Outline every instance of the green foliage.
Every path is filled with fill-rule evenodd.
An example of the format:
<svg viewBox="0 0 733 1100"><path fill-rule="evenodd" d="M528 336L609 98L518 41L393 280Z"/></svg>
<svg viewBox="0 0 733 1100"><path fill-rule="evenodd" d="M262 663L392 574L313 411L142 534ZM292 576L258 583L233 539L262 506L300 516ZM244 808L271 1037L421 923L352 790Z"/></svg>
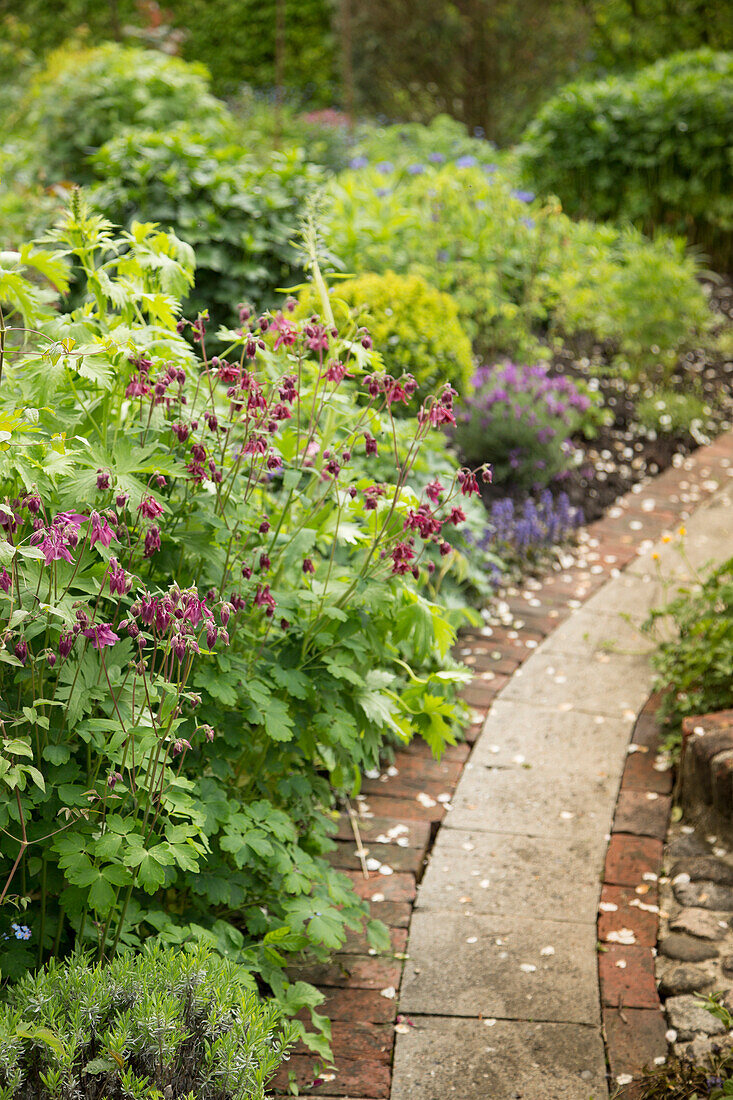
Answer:
<svg viewBox="0 0 733 1100"><path fill-rule="evenodd" d="M420 273L433 285L455 297L460 316L478 354L488 359L507 355L521 362L547 357L560 341L602 340L609 354L635 374L665 372L688 345L706 331L711 319L705 297L697 282L695 262L685 257L682 244L665 239L651 242L634 230L571 222L553 202L542 203L515 186L512 178L488 163L471 167L447 166L412 175L405 168L389 171L389 164L347 171L329 185L329 244L348 269Z"/></svg>
<svg viewBox="0 0 733 1100"><path fill-rule="evenodd" d="M183 119L195 119L199 128L221 129L227 122L227 109L209 93L207 72L202 66L192 65L159 52L107 43L93 48L62 48L50 54L43 69L35 75L29 86L23 106L22 124L40 173L49 184L67 179L82 184L91 178L86 158L126 127L163 129Z"/></svg>
<svg viewBox="0 0 733 1100"><path fill-rule="evenodd" d="M27 976L12 989L6 1002L0 1006L0 1095L8 1100L59 1100L70 1095L82 1095L90 1100L161 1100L165 1095L198 1100L264 1100L267 1084L286 1054L293 1035L281 1026L281 1014L273 1004L260 1004L248 973L203 947L184 951L155 948L115 958L105 969L80 955L49 963L39 973Z"/></svg>
<svg viewBox="0 0 733 1100"><path fill-rule="evenodd" d="M698 1060L690 1056L670 1056L661 1067L646 1067L635 1085L641 1100L703 1100L722 1100L733 1095L733 1053L726 1043L712 1045L709 1052ZM733 1018L723 1003L721 993L714 993L698 1000L698 1004L723 1022L728 1030L733 1025Z"/></svg>
<svg viewBox="0 0 733 1100"><path fill-rule="evenodd" d="M636 410L639 421L645 428L655 431L660 435L675 435L702 431L711 413L710 406L693 393L683 393L671 390L660 389L644 397L637 403Z"/></svg>
<svg viewBox="0 0 733 1100"><path fill-rule="evenodd" d="M195 126L183 123L169 130L133 130L108 142L91 161L99 183L91 192L91 202L114 222L128 224L134 218L151 219L170 229L196 249L197 283L185 306L190 313L209 308L215 321L231 324L237 319L236 303L248 300L263 308L275 288L289 285L302 276L302 262L292 241L305 200L321 179L317 167L307 164L299 149L274 153L255 159L238 146L223 144L220 135L203 133Z"/></svg>
<svg viewBox="0 0 733 1100"><path fill-rule="evenodd" d="M689 236L725 271L733 258L733 149L730 122L733 112L733 53L715 53L709 49L673 55L629 77L612 77L598 82L568 85L542 108L524 136L522 148L524 171L541 192L557 194L571 215L630 220L648 232L662 227Z"/></svg>
<svg viewBox="0 0 733 1100"><path fill-rule="evenodd" d="M362 124L357 130L352 156L366 158L370 163L389 162L406 167L410 165L416 167L446 162L453 162L462 157L475 157L477 161L503 159L502 155L486 140L470 136L464 124L446 114L439 114L427 123L405 122L383 125Z"/></svg>
<svg viewBox="0 0 733 1100"><path fill-rule="evenodd" d="M467 675L449 656L456 632L450 616L430 599L423 550L442 543L441 526L465 483L454 471L433 514L411 478L411 462L429 445L431 397L402 460L378 353L365 350L351 325L339 334L274 313L219 333L219 356L211 358L203 317L192 328L194 351L179 329L180 297L192 283L191 248L150 224L134 223L125 235L86 209L78 196L46 248L1 255L0 301L9 320L0 394L0 467L5 523L0 555L2 742L0 748L0 852L4 900L23 908L31 939L10 939L2 966L9 978L78 943L105 957L154 937L171 946L200 941L246 966L292 1015L321 1001L314 989L284 977L285 962L301 952L324 959L366 915L348 880L328 864L337 795L358 790L361 770L376 766L385 739L424 737L437 753L455 738L460 715L454 689ZM376 377L378 394L355 393L322 370L333 359L355 378ZM57 312L72 271L79 306L69 313ZM377 462L392 454L388 476L375 483L365 451ZM316 284L323 286L311 230L306 245ZM383 948L384 928L371 922L371 941ZM420 536L424 520L438 527Z"/></svg>
<svg viewBox="0 0 733 1100"><path fill-rule="evenodd" d="M471 345L460 324L456 305L450 296L433 288L420 276L387 272L383 275L369 274L337 283L331 291L332 305L337 323L345 316L352 315L359 326L365 327L375 345L382 350L386 369L393 374L411 373L418 384L418 392L422 398L448 382L461 392L468 386L472 370ZM301 315L306 316L319 309L314 288L301 292L299 310Z"/></svg>
<svg viewBox="0 0 733 1100"><path fill-rule="evenodd" d="M669 689L663 697L661 712L669 720L674 740L679 743L679 731L683 717L711 712L733 707L733 557L713 570L701 584L692 589L680 588L675 598L662 608L654 610L646 626L652 632L659 622L667 622L674 628L674 636L662 641L654 658L659 688Z"/></svg>

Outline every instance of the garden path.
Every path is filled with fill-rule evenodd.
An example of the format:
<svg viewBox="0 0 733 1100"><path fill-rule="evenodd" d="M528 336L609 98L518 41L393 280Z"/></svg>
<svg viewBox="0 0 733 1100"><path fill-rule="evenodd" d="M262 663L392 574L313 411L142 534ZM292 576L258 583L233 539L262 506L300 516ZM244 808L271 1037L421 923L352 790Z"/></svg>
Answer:
<svg viewBox="0 0 733 1100"><path fill-rule="evenodd" d="M653 684L648 639L637 630L652 608L664 602L664 578L690 576L689 561L721 560L733 552L733 493L729 484L690 516L684 541L686 562L673 544L659 542L612 579L540 644L497 696L458 784L417 893L399 1007L416 1025L396 1040L391 1100L512 1100L516 1097L541 1097L545 1100L597 1100L608 1095L597 973L596 927L602 870L632 729ZM643 800L654 799L653 813L667 812L669 798L640 792L634 815L650 812Z"/></svg>
<svg viewBox="0 0 733 1100"><path fill-rule="evenodd" d="M695 564L733 554L733 510L725 490L733 487L733 433L729 433L628 494L580 536L579 554L561 571L507 592L484 629L462 633L456 652L477 673L463 693L475 716L465 743L449 748L438 763L419 740L400 752L384 774L367 778L354 808L368 857L368 875L362 870L350 817L342 815L333 863L347 872L374 914L390 926L394 958L375 957L363 935L353 935L330 965L309 968L297 974L324 990L324 1011L333 1021L334 1070L314 1079L314 1057L300 1047L275 1082L286 1092L288 1073L325 1100L557 1100L600 1100L608 1095L599 1010L595 926L603 861L627 747L636 715L649 693L651 675L644 653L649 643L633 628L665 595L658 571L681 578L688 569L678 553L680 523L687 524L686 553Z"/></svg>

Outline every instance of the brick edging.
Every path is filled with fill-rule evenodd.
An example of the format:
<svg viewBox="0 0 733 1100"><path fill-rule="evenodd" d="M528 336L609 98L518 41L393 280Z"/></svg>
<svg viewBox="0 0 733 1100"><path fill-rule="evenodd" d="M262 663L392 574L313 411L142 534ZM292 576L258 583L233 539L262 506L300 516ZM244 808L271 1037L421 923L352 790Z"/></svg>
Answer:
<svg viewBox="0 0 733 1100"><path fill-rule="evenodd" d="M343 814L331 863L347 872L360 896L369 900L371 913L389 926L394 955L385 957L372 954L363 934L351 934L342 950L329 963L301 970L295 976L314 982L326 995L321 1011L332 1019L335 1070L321 1076L313 1094L324 1100L389 1100L395 1028L410 1027L410 1021L397 1016L397 1005L409 925L417 889L432 843L495 697L538 644L651 542L673 529L733 475L733 432L729 432L648 482L635 486L600 519L582 531L573 565L505 590L494 617L483 629L461 632L455 651L477 673L462 695L474 712L465 742L447 749L439 763L433 759L425 743L417 740L395 754L394 764L381 775L366 779L356 804L361 839L371 858L381 864L364 879L350 820ZM651 779L645 762L636 764L636 755L651 765L653 753L629 754L619 806L630 822L641 806L645 812L643 828L668 804L668 794L653 787L633 785L645 782L663 783L655 769ZM631 1013L661 1013L651 1003L653 965L645 987L650 1003L636 1008L627 1000L602 1011L612 1073L625 1073L614 1035ZM301 1091L313 1088L315 1057L300 1046L274 1081L285 1092L289 1071L294 1069ZM615 851L626 835L639 844L648 839L661 853L662 837L615 831L610 844ZM605 877L604 891L626 886ZM644 914L648 922L649 911L632 905L630 912ZM652 953L641 941L630 946ZM649 724L646 709L638 722ZM646 791L659 797L646 800ZM641 1025L647 1016L632 1019ZM641 1034L641 1026L628 1030Z"/></svg>
<svg viewBox="0 0 733 1100"><path fill-rule="evenodd" d="M634 1081L644 1068L667 1054L666 1024L655 978L655 962L659 923L659 903L658 880L661 874L664 846L671 811L672 773L667 758L659 756L661 733L655 714L660 702L658 695L652 695L637 718L625 762L605 864L598 918L598 962L602 1025L609 1071L611 1097L636 1100L638 1088Z"/></svg>

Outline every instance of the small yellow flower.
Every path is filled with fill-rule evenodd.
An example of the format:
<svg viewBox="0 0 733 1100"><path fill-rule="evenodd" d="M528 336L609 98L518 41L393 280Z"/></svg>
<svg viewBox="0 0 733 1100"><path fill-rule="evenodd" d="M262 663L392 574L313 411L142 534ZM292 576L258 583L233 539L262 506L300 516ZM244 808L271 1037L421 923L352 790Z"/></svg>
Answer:
<svg viewBox="0 0 733 1100"><path fill-rule="evenodd" d="M671 536L669 535L663 535L662 538L662 542L667 543L671 542Z"/></svg>
<svg viewBox="0 0 733 1100"><path fill-rule="evenodd" d="M660 557L659 553L657 552L653 552L652 555L652 559L656 561L658 561Z"/></svg>
<svg viewBox="0 0 733 1100"><path fill-rule="evenodd" d="M680 537L684 537L686 534L686 528L682 525L679 529L678 533Z"/></svg>

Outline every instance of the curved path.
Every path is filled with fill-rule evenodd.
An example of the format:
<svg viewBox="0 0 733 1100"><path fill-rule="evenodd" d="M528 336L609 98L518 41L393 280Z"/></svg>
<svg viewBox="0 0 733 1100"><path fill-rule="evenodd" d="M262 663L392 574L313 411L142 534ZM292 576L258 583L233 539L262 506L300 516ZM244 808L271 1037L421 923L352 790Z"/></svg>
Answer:
<svg viewBox="0 0 733 1100"><path fill-rule="evenodd" d="M690 566L679 554L679 537L646 551L606 584L536 648L495 700L454 795L452 810L442 825L416 899L399 1007L417 1026L397 1037L391 1100L509 1100L518 1097L547 1100L597 1100L608 1095L597 973L596 927L601 877L621 778L635 721L652 688L652 673L646 654L650 644L636 629L665 596L663 578L687 576ZM733 503L729 489L723 488L690 516L683 542L688 561L719 560L733 553ZM642 795L625 812L648 813L644 800L654 798L654 813L666 817L665 797ZM641 517L661 516L657 483L640 497L655 504ZM733 440L728 436L718 448L730 456Z"/></svg>
<svg viewBox="0 0 733 1100"><path fill-rule="evenodd" d="M467 742L449 749L438 764L421 741L407 747L384 774L367 778L355 807L360 837L368 850L367 875L358 858L351 820L343 815L333 862L347 872L374 914L390 926L394 957L377 958L362 935L353 935L332 962L297 974L319 985L327 997L322 1010L333 1019L334 1070L314 1080L314 1057L300 1047L276 1082L285 1091L288 1071L294 1072L300 1087L328 1100L600 1100L608 1095L597 976L596 923L603 863L632 727L650 689L649 644L634 627L665 598L659 575L681 579L690 568L679 556L679 526L686 523L685 553L695 565L733 553L733 433L729 433L619 500L603 519L581 532L579 553L561 570L506 593L485 629L463 633L456 651L477 673L463 695L475 711ZM652 804L626 807L647 815Z"/></svg>

